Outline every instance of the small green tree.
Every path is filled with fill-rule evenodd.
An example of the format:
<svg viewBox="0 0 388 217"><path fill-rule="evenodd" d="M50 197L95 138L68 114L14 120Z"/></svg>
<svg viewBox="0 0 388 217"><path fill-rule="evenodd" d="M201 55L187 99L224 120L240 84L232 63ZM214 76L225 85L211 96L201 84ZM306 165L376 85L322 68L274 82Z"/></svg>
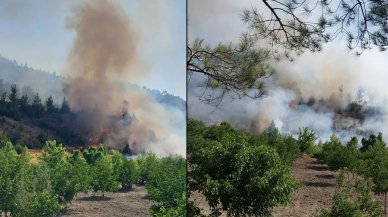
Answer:
<svg viewBox="0 0 388 217"><path fill-rule="evenodd" d="M383 143L382 136L382 135L380 132L377 137L373 134L369 135L369 137L367 138L362 138L361 142L362 144L361 148L360 149L361 152L366 152L369 148L369 147L373 146L377 143Z"/></svg>
<svg viewBox="0 0 388 217"><path fill-rule="evenodd" d="M54 104L53 100L51 96L50 95L46 101L46 110L49 112L57 112L57 109L54 105Z"/></svg>
<svg viewBox="0 0 388 217"><path fill-rule="evenodd" d="M314 144L317 138L315 132L314 132L310 130L306 127L302 127L304 128L299 128L298 136L298 140L297 140L301 151L302 153L306 152L308 153L310 149Z"/></svg>
<svg viewBox="0 0 388 217"><path fill-rule="evenodd" d="M102 157L95 162L92 166L92 187L95 192L101 191L102 193L103 198L104 196L104 192L111 191L117 191L119 188L119 184L117 180L118 178L116 177L114 172L112 160L109 155L103 155Z"/></svg>
<svg viewBox="0 0 388 217"><path fill-rule="evenodd" d="M20 103L20 108L22 112L26 112L28 108L29 104L28 106L28 97L27 95L23 95L20 99L19 101Z"/></svg>
<svg viewBox="0 0 388 217"><path fill-rule="evenodd" d="M157 164L150 169L147 181L146 186L148 193L148 197L152 200L156 201L167 210L173 210L179 208L179 199L181 199L182 195L186 190L186 162L184 158L179 156L172 156L158 159Z"/></svg>
<svg viewBox="0 0 388 217"><path fill-rule="evenodd" d="M132 188L133 183L135 182L136 176L135 165L133 161L131 160L124 160L124 162L120 171L119 176L119 180L121 183L122 189L125 190L131 190Z"/></svg>
<svg viewBox="0 0 388 217"><path fill-rule="evenodd" d="M388 150L382 142L378 142L371 146L370 146L368 150L364 154L364 160L363 162L365 165L363 172L363 175L372 179L374 185L372 190L379 195L384 194L384 212L387 213L386 207L387 203L388 181Z"/></svg>
<svg viewBox="0 0 388 217"><path fill-rule="evenodd" d="M337 180L337 185L335 194L333 198L333 204L330 210L320 210L318 215L315 217L383 217L380 203L372 198L371 183L367 181L362 180L357 183L355 187L346 180L343 170L340 174ZM356 197L356 200L353 198Z"/></svg>
<svg viewBox="0 0 388 217"><path fill-rule="evenodd" d="M131 160L127 160L122 154L117 151L113 150L111 153L111 155L113 166L114 176L117 177L117 181L121 184L121 188L124 190L130 190L132 189L132 185L135 181L136 177L135 166L134 162Z"/></svg>
<svg viewBox="0 0 388 217"><path fill-rule="evenodd" d="M251 143L253 137L242 131L236 130L227 123L223 123L218 126L206 127L204 132L199 135L196 134L197 130L192 133L190 127L199 125L189 123L188 134L188 147L195 147L194 151L189 151L189 168L193 168L188 174L189 192L198 191L205 195L207 201L212 210L213 215L219 215L221 209L228 212L228 215L235 216L249 215L270 216L271 209L280 204L287 204L291 199L291 193L296 190L299 186L292 175L289 167L285 165L275 150L265 143L265 140L258 140L254 143Z"/></svg>
<svg viewBox="0 0 388 217"><path fill-rule="evenodd" d="M90 166L86 161L80 151L80 150L76 149L70 159L70 163L71 167L69 177L70 175L71 179L70 185L74 187L74 191L75 193L80 192L86 192L90 189L91 181L91 170Z"/></svg>
<svg viewBox="0 0 388 217"><path fill-rule="evenodd" d="M148 155L143 155L138 157L136 161L137 165L138 175L138 183L144 185L148 180L149 174L153 167L154 168L155 168L157 164L157 158L155 154L146 154Z"/></svg>
<svg viewBox="0 0 388 217"><path fill-rule="evenodd" d="M44 191L38 193L31 197L31 199L28 203L27 209L23 211L22 212L22 216L25 217L51 217L53 216L63 209L61 205L58 202L58 200L57 195L53 194L53 193L46 190L42 190Z"/></svg>
<svg viewBox="0 0 388 217"><path fill-rule="evenodd" d="M24 176L27 162L19 156L11 143L7 142L4 147L0 149L0 211L7 213L15 213L18 209L18 194L20 186L22 186L24 181Z"/></svg>
<svg viewBox="0 0 388 217"><path fill-rule="evenodd" d="M70 108L69 104L65 97L64 96L60 111L62 113L69 113L71 111Z"/></svg>
<svg viewBox="0 0 388 217"><path fill-rule="evenodd" d="M9 99L12 104L16 104L17 102L17 92L18 92L16 84L12 84L11 87L11 92L9 96Z"/></svg>
<svg viewBox="0 0 388 217"><path fill-rule="evenodd" d="M82 176L75 171L76 168L83 165L78 165L70 164L69 159L69 155L65 148L61 144L57 144L54 140L52 141L47 141L45 147L44 145L43 153L41 157L42 162L49 168L50 181L53 189L53 192L58 195L59 201L66 204L72 201L78 191L83 190L80 182L87 178L87 176ZM80 161L77 162L81 163Z"/></svg>
<svg viewBox="0 0 388 217"><path fill-rule="evenodd" d="M32 103L31 107L32 105L32 115L34 118L38 118L42 116L44 112L44 108L41 102L41 99L38 93L37 93L33 99Z"/></svg>
<svg viewBox="0 0 388 217"><path fill-rule="evenodd" d="M187 193L183 192L181 197L176 200L177 207L172 209L169 209L163 206L158 210L152 212L153 216L158 217L172 217L183 216L187 216L186 213L186 194Z"/></svg>

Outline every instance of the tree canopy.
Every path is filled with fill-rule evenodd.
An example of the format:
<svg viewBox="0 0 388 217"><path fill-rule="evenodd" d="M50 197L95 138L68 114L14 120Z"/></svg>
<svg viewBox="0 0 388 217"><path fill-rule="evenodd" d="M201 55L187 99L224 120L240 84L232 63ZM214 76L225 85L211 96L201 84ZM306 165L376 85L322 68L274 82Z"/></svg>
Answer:
<svg viewBox="0 0 388 217"><path fill-rule="evenodd" d="M291 58L293 52L300 54L307 50L314 52L322 51L322 45L333 40L338 37L344 37L347 43L348 49L354 49L356 54L360 54L365 50L377 46L380 50L385 51L388 45L388 25L387 21L388 5L386 1L382 0L289 0L283 1L275 0L262 0L261 7L243 10L242 20L248 25L250 31L250 35L259 39L267 39L276 57L285 56Z"/></svg>
<svg viewBox="0 0 388 217"><path fill-rule="evenodd" d="M267 62L270 57L269 51L265 49L256 48L254 40L244 34L238 43L219 44L214 47L205 44L204 40L200 39L196 39L191 45L187 47L187 71L190 78L195 73L199 73L205 76L205 80L199 85L203 85L203 92L199 97L201 101L211 104L219 104L222 100L225 94L229 94L232 98L241 98L246 97L254 99L261 97L265 92L264 79L272 75L273 70Z"/></svg>

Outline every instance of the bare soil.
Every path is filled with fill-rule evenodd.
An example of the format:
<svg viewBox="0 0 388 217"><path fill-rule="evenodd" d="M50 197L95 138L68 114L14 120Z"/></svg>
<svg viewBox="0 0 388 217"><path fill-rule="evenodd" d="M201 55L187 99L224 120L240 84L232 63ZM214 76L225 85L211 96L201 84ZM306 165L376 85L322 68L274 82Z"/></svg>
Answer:
<svg viewBox="0 0 388 217"><path fill-rule="evenodd" d="M101 193L96 194L94 197L92 192L88 194L82 193L78 194L76 199L68 207L60 217L65 217L69 216L76 217L130 217L134 216L139 217L146 217L150 216L150 209L153 204L151 201L146 198L147 190L142 186L135 185L132 191L129 192L105 193L103 198Z"/></svg>
<svg viewBox="0 0 388 217"><path fill-rule="evenodd" d="M295 177L303 186L298 191L294 193L292 202L289 205L277 207L273 210L273 217L310 217L320 209L323 208L330 208L331 204L331 200L335 192L336 173L328 170L327 166L319 164L317 160L306 155L296 160L293 166L293 173ZM204 197L204 196L196 192L194 192L189 199L190 201L194 201L195 205L201 209L202 213L206 215L210 214L210 210ZM220 216L227 217L226 213L224 213Z"/></svg>
<svg viewBox="0 0 388 217"><path fill-rule="evenodd" d="M336 173L328 169L326 165L322 165L317 162L317 160L306 155L296 160L293 166L293 173L295 177L303 186L298 191L294 193L292 202L289 205L277 207L273 210L274 217L310 217L320 209L324 208L329 209L331 206L331 200L335 193Z"/></svg>

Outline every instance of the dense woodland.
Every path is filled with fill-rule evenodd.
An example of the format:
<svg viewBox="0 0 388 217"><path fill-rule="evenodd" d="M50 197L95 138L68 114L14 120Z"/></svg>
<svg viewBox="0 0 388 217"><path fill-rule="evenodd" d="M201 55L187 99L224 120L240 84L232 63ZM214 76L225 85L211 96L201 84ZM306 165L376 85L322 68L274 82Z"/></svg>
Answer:
<svg viewBox="0 0 388 217"><path fill-rule="evenodd" d="M3 127L2 131L10 140L14 144L19 146L24 145L30 148L42 148L47 139L55 139L62 143L76 145L85 145L87 141L87 136L73 127L76 120L76 114L71 112L69 105L65 97L59 106L58 106L51 96L46 99L42 99L38 93L34 94L33 98L30 98L31 92L21 92L15 84L12 84L9 91L1 93L0 102L0 122ZM26 127L36 128L40 129L38 133L26 133ZM8 122L14 122L18 123L10 127Z"/></svg>
<svg viewBox="0 0 388 217"><path fill-rule="evenodd" d="M328 142L317 142L317 136L313 131L301 127L297 136L287 135L282 135L276 127L272 126L262 134L256 135L235 128L226 122L211 126L207 126L200 121L189 119L188 126L188 163L189 167L188 180L188 195L196 191L201 193L205 196L214 216L219 216L223 211L232 216L271 216L271 209L279 205L288 205L292 200L292 195L302 185L292 176L291 169L294 161L304 153L315 157L322 163L327 164L331 170L339 170L340 174L337 178L337 189L331 210L317 210L317 216L322 217L343 217L383 216L388 188L388 149L383 141L381 133L376 136L372 134L368 137L362 138L360 147L356 137L345 144L334 134ZM190 202L188 216L202 216L201 211L194 203ZM373 195L383 195L384 200L376 200Z"/></svg>
<svg viewBox="0 0 388 217"><path fill-rule="evenodd" d="M21 88L14 84L7 83L0 79L0 127L3 133L9 138L11 142L19 147L24 146L31 148L42 148L46 140L55 140L66 145L77 146L84 146L88 145L88 134L90 133L87 128L83 127L82 118L78 117L83 115L79 112L71 111L69 103L64 96L60 102L56 101L50 96L46 99L42 99L39 93L34 92L32 88L25 86ZM181 99L166 92L161 92L157 90L145 89L150 95L153 98L164 106L179 108L182 112L185 110L185 102ZM132 85L132 89L139 89L139 87Z"/></svg>
<svg viewBox="0 0 388 217"><path fill-rule="evenodd" d="M149 212L154 216L186 216L186 185L185 180L186 174L185 159L179 156L173 156L161 158L157 157L153 154L144 155L132 160L127 159L117 151L107 149L102 145L97 148L93 147L83 150L78 149L71 153L67 152L63 146L55 141L46 141L42 154L38 159L32 160L27 148L22 148L18 154L12 143L2 136L0 146L0 215L15 217L51 217L66 210L67 204L74 200L78 192L91 192L98 197L104 198L104 192L130 191L133 184L145 185L148 193L147 197L155 202L155 206Z"/></svg>

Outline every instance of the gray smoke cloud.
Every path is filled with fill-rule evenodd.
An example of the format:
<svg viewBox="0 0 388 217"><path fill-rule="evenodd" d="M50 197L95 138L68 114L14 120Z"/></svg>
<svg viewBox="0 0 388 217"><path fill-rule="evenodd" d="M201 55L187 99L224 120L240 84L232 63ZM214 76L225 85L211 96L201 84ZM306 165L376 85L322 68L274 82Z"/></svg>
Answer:
<svg viewBox="0 0 388 217"><path fill-rule="evenodd" d="M233 124L255 133L260 133L267 129L273 121L278 128L284 133L296 134L299 127L307 127L315 131L322 140L329 139L331 134L335 133L346 140L352 136L358 136L380 132L388 139L387 117L387 91L383 83L375 78L387 79L382 68L383 64L383 57L380 62L375 60L376 67L374 71L365 66L370 62L371 55L366 54L365 59L352 56L335 48L329 48L320 54L306 54L299 57L293 62L286 61L276 62L272 64L276 71L275 75L266 82L268 94L262 98L257 100L246 99L232 100L227 96L218 108L198 102L198 96L202 89L196 85L202 80L201 76L196 76L189 86L188 112L190 117L202 120L209 124L213 124L225 120L229 121ZM349 104L361 99L363 107L361 113L365 116L361 119L351 117L347 111Z"/></svg>
<svg viewBox="0 0 388 217"><path fill-rule="evenodd" d="M147 61L139 55L138 41L141 36L131 23L128 16L119 6L107 0L95 0L82 3L73 7L73 16L68 20L67 27L76 33L74 43L68 58L68 66L66 73L68 77L64 89L65 94L68 99L73 110L82 114L82 124L94 134L101 132L107 133L104 143L117 148L122 148L127 142L135 152L146 152L150 151L160 155L178 154L185 155L185 142L184 131L178 128L179 122L184 119L184 113L176 108L163 106L155 101L142 90L130 91L126 88L125 83L135 83L146 78L148 70Z"/></svg>
<svg viewBox="0 0 388 217"><path fill-rule="evenodd" d="M386 73L388 52L365 51L359 58L354 56L346 50L346 45L340 42L343 38L324 47L322 52L312 54L308 52L295 58L294 62L284 61L271 63L277 73L266 81L267 90L268 94L262 98L257 100L246 99L234 100L227 96L217 108L200 102L198 98L203 92L203 88L197 86L205 79L200 75L193 75L188 86L188 111L189 117L201 120L208 124L213 124L225 120L229 121L236 126L258 133L268 128L272 121L282 132L295 134L299 127L308 127L316 131L323 140L328 139L334 132L343 138L370 133L382 132L384 138L388 140L387 116L388 112L388 91L386 84L388 73ZM236 41L240 34L248 30L240 18L243 9L258 8L265 14L269 12L261 2L248 0L244 1L220 0L215 0L209 3L204 0L188 0L188 43L198 37L213 45L222 42ZM364 116L362 120L350 117L347 111L349 103L362 99L365 103L361 111ZM269 45L263 42L260 46L265 47Z"/></svg>

